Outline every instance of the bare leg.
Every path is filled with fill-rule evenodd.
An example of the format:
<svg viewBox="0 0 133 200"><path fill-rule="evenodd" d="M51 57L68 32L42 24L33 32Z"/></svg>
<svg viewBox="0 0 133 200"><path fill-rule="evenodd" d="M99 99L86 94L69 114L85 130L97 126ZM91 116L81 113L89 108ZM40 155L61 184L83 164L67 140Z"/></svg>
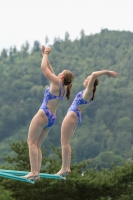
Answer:
<svg viewBox="0 0 133 200"><path fill-rule="evenodd" d="M72 172L71 171L70 167L71 157L71 151L69 152L68 165L68 171ZM76 126L73 130L73 135L72 133L71 140L75 132L76 128Z"/></svg>
<svg viewBox="0 0 133 200"><path fill-rule="evenodd" d="M44 128L38 140L38 146L37 144L38 148L38 169L39 173L40 171L42 160L41 146L43 142L48 134L50 130L50 128L44 129L46 128Z"/></svg>
<svg viewBox="0 0 133 200"><path fill-rule="evenodd" d="M24 176L27 178L34 176L35 177L39 175L38 164L39 166L38 162L40 155L40 150L38 150L38 141L40 136L41 136L44 126L48 124L47 123L48 121L46 116L43 110L39 110L38 112L33 118L30 125L29 129L28 138L29 154L30 159L31 171L28 175Z"/></svg>
<svg viewBox="0 0 133 200"><path fill-rule="evenodd" d="M56 174L62 175L62 174L71 172L70 167L71 152L71 148L70 144L72 137L73 137L76 125L78 123L78 119L76 114L72 111L70 111L66 116L63 121L61 129L61 136L62 152L62 165L61 170Z"/></svg>

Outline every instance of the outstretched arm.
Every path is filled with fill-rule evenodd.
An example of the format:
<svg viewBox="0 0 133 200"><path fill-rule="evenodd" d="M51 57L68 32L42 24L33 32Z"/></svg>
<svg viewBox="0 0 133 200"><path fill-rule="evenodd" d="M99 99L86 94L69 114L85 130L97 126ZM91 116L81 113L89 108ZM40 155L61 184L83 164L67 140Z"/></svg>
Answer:
<svg viewBox="0 0 133 200"><path fill-rule="evenodd" d="M48 64L47 62L49 70L54 74L55 74L53 69L48 59Z"/></svg>
<svg viewBox="0 0 133 200"><path fill-rule="evenodd" d="M106 75L110 78L112 77L115 78L118 76L118 73L114 71L104 70L100 71L93 72L91 76L93 76L91 77L95 79L98 78L99 76Z"/></svg>
<svg viewBox="0 0 133 200"><path fill-rule="evenodd" d="M50 47L46 47L45 50L44 49L44 45L42 48L42 51L44 51L43 53L42 63L41 64L41 68L46 78L52 82L56 84L56 83L60 82L58 80L58 78L53 72L52 68L49 64L48 60L48 56L51 51L51 48Z"/></svg>
<svg viewBox="0 0 133 200"><path fill-rule="evenodd" d="M55 74L53 69L48 59L47 62L47 66L52 73ZM45 50L45 46L42 46L42 57L43 57Z"/></svg>
<svg viewBox="0 0 133 200"><path fill-rule="evenodd" d="M103 70L101 71L96 71L91 74L88 79L85 92L84 95L86 96L87 94L88 98L91 98L93 89L94 89L94 83L97 78L103 75L107 75L109 78L114 77L112 78L117 78L118 74L118 73L114 71Z"/></svg>
<svg viewBox="0 0 133 200"><path fill-rule="evenodd" d="M96 71L92 73L88 81L87 88L89 90L93 89L94 87L94 83L97 78L103 75L107 75L110 79L111 77L116 78L118 75L118 73L114 71L103 70L101 71Z"/></svg>

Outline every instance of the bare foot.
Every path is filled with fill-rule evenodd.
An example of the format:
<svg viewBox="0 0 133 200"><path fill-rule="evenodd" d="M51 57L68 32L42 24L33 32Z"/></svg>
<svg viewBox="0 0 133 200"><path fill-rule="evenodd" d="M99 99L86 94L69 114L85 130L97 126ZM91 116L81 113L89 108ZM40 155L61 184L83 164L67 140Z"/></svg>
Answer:
<svg viewBox="0 0 133 200"><path fill-rule="evenodd" d="M26 178L32 180L34 180L35 181L40 179L40 176L37 174L30 173L24 176L22 176L20 177Z"/></svg>
<svg viewBox="0 0 133 200"><path fill-rule="evenodd" d="M61 170L56 174L61 176L65 176L70 173L71 173L71 170Z"/></svg>

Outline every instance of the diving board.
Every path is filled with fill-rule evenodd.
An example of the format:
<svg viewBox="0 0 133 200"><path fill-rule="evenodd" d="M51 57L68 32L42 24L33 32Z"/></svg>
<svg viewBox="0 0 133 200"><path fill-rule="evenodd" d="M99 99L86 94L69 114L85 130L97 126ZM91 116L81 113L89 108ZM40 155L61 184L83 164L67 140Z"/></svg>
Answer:
<svg viewBox="0 0 133 200"><path fill-rule="evenodd" d="M24 176L28 174L30 172L25 171L9 170L0 169L0 175L1 177L10 178L16 180L27 182L35 184L34 183L34 181L23 177L19 177L22 176ZM62 176L55 174L51 174L41 173L38 175L42 178L50 178L55 179L66 180L66 178Z"/></svg>
<svg viewBox="0 0 133 200"><path fill-rule="evenodd" d="M34 184L34 181L32 180L21 177L7 173L4 173L0 171L0 177L8 178L11 179L20 181Z"/></svg>

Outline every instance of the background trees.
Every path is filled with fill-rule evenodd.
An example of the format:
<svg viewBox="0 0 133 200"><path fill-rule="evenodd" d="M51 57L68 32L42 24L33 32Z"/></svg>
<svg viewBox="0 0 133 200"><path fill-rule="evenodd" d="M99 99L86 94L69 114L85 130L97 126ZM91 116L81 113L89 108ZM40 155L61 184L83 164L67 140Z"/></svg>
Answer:
<svg viewBox="0 0 133 200"><path fill-rule="evenodd" d="M2 200L6 199L13 200L24 200L31 199L41 200L46 199L50 200L54 198L56 200L60 199L67 200L93 200L91 199L100 200L132 200L133 196L132 192L133 188L132 182L133 172L133 162L124 163L120 166L116 166L112 165L110 169L104 168L100 171L95 168L90 168L91 160L88 160L77 163L71 165L72 172L68 175L66 180L46 179L42 179L34 184L24 183L26 182L17 181L9 179L0 178L0 188ZM11 150L16 154L13 156L7 156L4 158L9 164L8 169L23 170L29 170L29 163L27 143L23 141L18 142L10 144ZM54 174L58 171L61 165L61 156L59 148L54 148L51 144L51 148L53 153L53 157L47 157L45 148L43 151L43 162L41 172ZM113 155L109 152L105 154L101 152L101 158L106 159L109 161L109 157ZM1 167L5 168L8 166L3 166ZM3 198L2 194L5 195Z"/></svg>
<svg viewBox="0 0 133 200"><path fill-rule="evenodd" d="M111 31L104 29L98 34L86 36L83 29L81 32L81 38L73 41L69 40L69 33L66 32L64 41L59 38L55 38L54 43L51 47L52 49L49 59L53 67L56 74L65 69L69 69L73 71L75 78L70 101L65 100L61 102L61 104L57 111L57 121L44 143L44 146L47 150L46 155L51 157L52 153L49 142L53 143L55 147L60 147L60 129L61 123L76 93L84 88L82 84L86 76L93 72L93 71L107 69L117 71L119 75L117 79L109 79L106 76L98 78L100 83L97 89L94 102L84 111L82 124L77 129L72 142L72 146L74 149L74 157L72 162L79 162L85 159L93 159L96 167L97 165L100 170L103 166L109 166L109 163L114 162L121 166L122 161L127 161L132 159L133 133L133 127L132 123L133 119L133 108L132 104L133 94L133 60L132 56L133 50L133 33L122 31ZM28 41L23 45L19 52L16 47L11 48L8 50L3 49L0 56L0 153L1 151L0 163L4 163L3 156L12 154L9 149L8 142L18 141L22 139L26 141L27 137L28 127L31 119L39 108L42 102L44 89L48 86L49 83L41 71L40 65L42 56L41 53L41 44L36 40L30 52ZM101 155L106 155L106 151L109 156L109 161L104 160L104 164L101 159ZM45 41L48 42L48 37Z"/></svg>

